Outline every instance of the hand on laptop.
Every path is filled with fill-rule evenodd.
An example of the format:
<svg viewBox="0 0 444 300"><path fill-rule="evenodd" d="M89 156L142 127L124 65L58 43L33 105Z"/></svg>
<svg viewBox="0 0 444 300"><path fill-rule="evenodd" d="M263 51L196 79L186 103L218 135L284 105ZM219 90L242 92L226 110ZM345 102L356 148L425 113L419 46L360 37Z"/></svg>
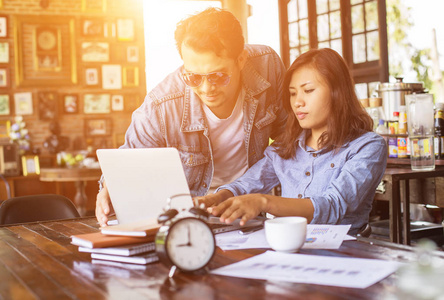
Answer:
<svg viewBox="0 0 444 300"><path fill-rule="evenodd" d="M97 220L102 227L106 226L108 221L108 216L109 216L114 213L114 210L112 206L108 191L106 186L105 185L99 193L98 192L96 203L96 209L95 211Z"/></svg>
<svg viewBox="0 0 444 300"><path fill-rule="evenodd" d="M208 212L215 216L220 216L220 221L229 224L236 220L237 218L241 218L240 225L242 226L249 220L259 215L262 211L266 211L267 199L262 194L251 194L234 197L232 193L228 190L219 190L217 193L208 195L203 197L195 197L193 201L205 204Z"/></svg>

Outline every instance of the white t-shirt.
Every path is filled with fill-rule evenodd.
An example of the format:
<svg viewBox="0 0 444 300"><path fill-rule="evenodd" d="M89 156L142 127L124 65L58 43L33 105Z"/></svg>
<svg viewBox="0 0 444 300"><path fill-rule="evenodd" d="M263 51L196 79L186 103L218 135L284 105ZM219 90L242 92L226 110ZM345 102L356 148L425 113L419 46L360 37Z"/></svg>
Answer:
<svg viewBox="0 0 444 300"><path fill-rule="evenodd" d="M213 153L214 171L211 188L216 188L224 184L230 183L245 173L248 168L247 159L247 151L245 145L245 135L243 125L243 105L244 91L243 88L239 94L237 102L231 115L225 119L220 119L205 105L203 104L209 127L209 135Z"/></svg>

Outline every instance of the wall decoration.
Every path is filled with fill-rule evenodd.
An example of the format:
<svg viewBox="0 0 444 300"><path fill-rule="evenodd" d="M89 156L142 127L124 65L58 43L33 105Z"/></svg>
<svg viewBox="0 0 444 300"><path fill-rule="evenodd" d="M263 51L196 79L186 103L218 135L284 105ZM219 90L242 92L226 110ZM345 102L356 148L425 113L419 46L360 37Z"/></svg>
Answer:
<svg viewBox="0 0 444 300"><path fill-rule="evenodd" d="M110 113L110 95L108 94L85 94L84 97L84 113L89 114L99 114Z"/></svg>
<svg viewBox="0 0 444 300"><path fill-rule="evenodd" d="M84 123L85 131L85 135L88 137L107 136L111 135L112 128L111 127L111 120L107 118L103 118L101 119L85 119L85 125Z"/></svg>
<svg viewBox="0 0 444 300"><path fill-rule="evenodd" d="M82 0L82 11L87 12L106 12L106 0Z"/></svg>
<svg viewBox="0 0 444 300"><path fill-rule="evenodd" d="M35 31L34 52L34 61L35 69L38 70L56 71L57 72L61 70L62 59L61 48L61 33L60 28L54 28L46 26L39 26L34 29Z"/></svg>
<svg viewBox="0 0 444 300"><path fill-rule="evenodd" d="M0 42L0 63L8 63L9 61L9 43L7 42Z"/></svg>
<svg viewBox="0 0 444 300"><path fill-rule="evenodd" d="M38 155L23 155L22 158L22 164L23 176L27 176L31 174L36 174L36 175L40 174L40 170L39 159Z"/></svg>
<svg viewBox="0 0 444 300"><path fill-rule="evenodd" d="M123 95L112 95L111 100L111 105L112 111L123 111L124 109L124 99Z"/></svg>
<svg viewBox="0 0 444 300"><path fill-rule="evenodd" d="M10 120L0 120L0 140L9 142L10 140L11 122Z"/></svg>
<svg viewBox="0 0 444 300"><path fill-rule="evenodd" d="M14 20L14 31L16 35L14 49L16 80L17 86L46 86L50 81L52 85L73 85L77 84L77 72L74 37L74 17L67 17L45 16L45 17L25 15L17 15ZM32 59L29 59L29 55L32 55Z"/></svg>
<svg viewBox="0 0 444 300"><path fill-rule="evenodd" d="M109 38L115 38L116 36L116 23L114 22L105 22L104 25L104 37Z"/></svg>
<svg viewBox="0 0 444 300"><path fill-rule="evenodd" d="M33 108L32 93L30 92L24 92L22 93L15 93L14 96L14 100L15 114L18 115L32 115L33 113Z"/></svg>
<svg viewBox="0 0 444 300"><path fill-rule="evenodd" d="M130 62L138 62L139 60L139 50L137 46L128 46L127 49L127 61Z"/></svg>
<svg viewBox="0 0 444 300"><path fill-rule="evenodd" d="M9 95L7 94L0 94L0 115L10 115L10 102Z"/></svg>
<svg viewBox="0 0 444 300"><path fill-rule="evenodd" d="M78 100L78 96L74 94L67 94L63 96L63 110L65 114L73 114L78 113L78 108L79 104Z"/></svg>
<svg viewBox="0 0 444 300"><path fill-rule="evenodd" d="M85 84L88 85L98 85L99 83L99 72L97 68L86 68L85 71Z"/></svg>
<svg viewBox="0 0 444 300"><path fill-rule="evenodd" d="M108 62L109 60L109 44L104 42L83 42L81 46L82 50L82 55L81 53L82 61L87 62Z"/></svg>
<svg viewBox="0 0 444 300"><path fill-rule="evenodd" d="M4 15L0 15L0 38L4 38L8 37L8 16Z"/></svg>
<svg viewBox="0 0 444 300"><path fill-rule="evenodd" d="M97 19L84 19L82 23L82 35L86 37L103 37L104 35L103 31L104 29L103 23L101 20Z"/></svg>
<svg viewBox="0 0 444 300"><path fill-rule="evenodd" d="M9 74L8 69L4 68L0 68L0 88L5 88L9 86Z"/></svg>
<svg viewBox="0 0 444 300"><path fill-rule="evenodd" d="M39 118L41 120L53 120L56 118L58 113L57 108L58 101L57 100L57 94L54 92L39 92L38 95Z"/></svg>
<svg viewBox="0 0 444 300"><path fill-rule="evenodd" d="M121 89L122 87L122 81L121 66L119 65L102 65L102 88L105 89Z"/></svg>
<svg viewBox="0 0 444 300"><path fill-rule="evenodd" d="M124 67L123 68L123 86L126 87L137 87L139 84L139 76L138 67L134 66L126 66Z"/></svg>
<svg viewBox="0 0 444 300"><path fill-rule="evenodd" d="M120 41L133 41L135 38L134 23L133 19L118 19L117 22L117 39Z"/></svg>

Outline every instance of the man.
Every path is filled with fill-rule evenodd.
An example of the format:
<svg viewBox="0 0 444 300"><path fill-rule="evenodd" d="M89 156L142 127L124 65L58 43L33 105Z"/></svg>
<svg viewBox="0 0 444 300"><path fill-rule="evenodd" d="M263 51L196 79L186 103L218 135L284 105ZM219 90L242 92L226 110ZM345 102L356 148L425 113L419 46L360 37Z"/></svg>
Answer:
<svg viewBox="0 0 444 300"><path fill-rule="evenodd" d="M282 86L285 69L279 57L270 47L245 45L240 23L230 12L214 8L210 8L180 22L177 26L175 36L177 47L184 65L169 75L147 95L142 105L132 114L132 122L126 133L124 145L120 148L175 147L179 152L192 196L203 196L212 188L228 183L237 178L262 157L269 140L277 135L285 124L286 114L282 102ZM103 183L97 197L96 216L100 224L104 227L112 210L106 183Z"/></svg>

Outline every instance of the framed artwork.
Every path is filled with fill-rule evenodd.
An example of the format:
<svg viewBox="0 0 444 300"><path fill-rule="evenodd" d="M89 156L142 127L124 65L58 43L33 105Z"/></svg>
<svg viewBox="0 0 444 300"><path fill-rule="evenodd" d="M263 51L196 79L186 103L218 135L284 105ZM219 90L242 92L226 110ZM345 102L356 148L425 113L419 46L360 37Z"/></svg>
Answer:
<svg viewBox="0 0 444 300"><path fill-rule="evenodd" d="M58 113L57 108L58 101L57 100L57 94L54 92L39 92L38 95L39 120L53 120L56 118Z"/></svg>
<svg viewBox="0 0 444 300"><path fill-rule="evenodd" d="M0 120L0 140L7 139L8 139L9 142L9 137L11 126L11 121L7 120Z"/></svg>
<svg viewBox="0 0 444 300"><path fill-rule="evenodd" d="M111 135L112 128L111 127L111 120L107 118L103 118L99 119L100 118L96 119L85 119L85 125L84 123L85 132L85 136L88 137L107 136Z"/></svg>
<svg viewBox="0 0 444 300"><path fill-rule="evenodd" d="M108 0L82 0L82 11L87 12L106 12L106 1Z"/></svg>
<svg viewBox="0 0 444 300"><path fill-rule="evenodd" d="M0 88L7 88L9 85L9 74L8 69L4 68L0 68Z"/></svg>
<svg viewBox="0 0 444 300"><path fill-rule="evenodd" d="M4 116L5 115L10 115L10 99L8 94L0 94L0 115Z"/></svg>
<svg viewBox="0 0 444 300"><path fill-rule="evenodd" d="M22 164L23 176L27 176L31 174L40 174L40 172L39 157L36 155L26 155L22 156Z"/></svg>
<svg viewBox="0 0 444 300"><path fill-rule="evenodd" d="M99 83L99 73L98 68L86 68L85 71L85 84L88 85L98 85Z"/></svg>
<svg viewBox="0 0 444 300"><path fill-rule="evenodd" d="M9 61L9 43L7 42L0 42L0 63L8 63Z"/></svg>
<svg viewBox="0 0 444 300"><path fill-rule="evenodd" d="M104 32L103 36L107 38L115 38L116 36L116 23L114 22L105 22L104 25Z"/></svg>
<svg viewBox="0 0 444 300"><path fill-rule="evenodd" d="M110 95L108 94L85 94L84 97L84 113L87 114L101 114L110 113Z"/></svg>
<svg viewBox="0 0 444 300"><path fill-rule="evenodd" d="M105 89L121 89L122 87L122 69L120 65L102 65L102 88Z"/></svg>
<svg viewBox="0 0 444 300"><path fill-rule="evenodd" d="M78 100L78 96L74 94L67 94L63 96L63 112L66 114L73 114L78 113L78 107L79 105Z"/></svg>
<svg viewBox="0 0 444 300"><path fill-rule="evenodd" d="M104 29L103 23L101 20L97 19L84 19L82 23L82 35L86 37L103 37L104 35L103 31Z"/></svg>
<svg viewBox="0 0 444 300"><path fill-rule="evenodd" d="M117 39L120 41L134 41L135 37L135 32L134 23L133 19L117 19Z"/></svg>
<svg viewBox="0 0 444 300"><path fill-rule="evenodd" d="M112 95L111 100L111 107L112 111L123 111L124 109L124 99L123 95Z"/></svg>
<svg viewBox="0 0 444 300"><path fill-rule="evenodd" d="M109 44L104 42L83 42L81 45L82 52L81 55L82 61L87 62L108 62L109 60Z"/></svg>
<svg viewBox="0 0 444 300"><path fill-rule="evenodd" d="M24 92L22 93L15 93L14 96L14 100L15 114L18 115L32 115L33 113L33 106L32 93L30 92Z"/></svg>
<svg viewBox="0 0 444 300"><path fill-rule="evenodd" d="M139 76L138 67L136 66L126 66L124 67L123 68L123 86L126 87L135 87L139 85Z"/></svg>
<svg viewBox="0 0 444 300"><path fill-rule="evenodd" d="M4 38L8 37L8 16L4 15L0 15L0 38ZM1 4L0 6L1 8ZM0 1L1 3L1 0Z"/></svg>
<svg viewBox="0 0 444 300"><path fill-rule="evenodd" d="M75 27L74 17L45 16L44 18L34 15L19 15L14 18L15 45L14 50L16 77L16 82L18 87L24 87L45 86L49 81L54 85L73 85L77 84L77 61L75 55L75 46L74 37Z"/></svg>
<svg viewBox="0 0 444 300"><path fill-rule="evenodd" d="M138 62L139 60L139 50L137 46L128 46L127 49L127 61L130 62Z"/></svg>

